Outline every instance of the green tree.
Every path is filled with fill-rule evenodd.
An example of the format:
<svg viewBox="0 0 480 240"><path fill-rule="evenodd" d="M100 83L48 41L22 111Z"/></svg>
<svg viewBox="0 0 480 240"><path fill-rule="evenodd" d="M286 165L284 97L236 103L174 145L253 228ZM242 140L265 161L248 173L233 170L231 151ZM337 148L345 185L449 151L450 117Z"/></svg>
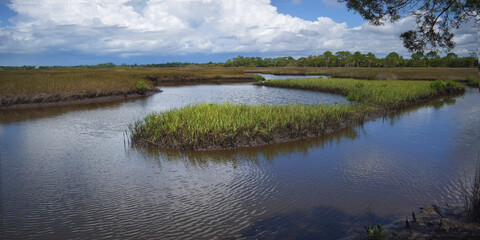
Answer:
<svg viewBox="0 0 480 240"><path fill-rule="evenodd" d="M417 24L416 28L403 33L399 36L403 41L404 46L412 52L425 52L427 49L439 47L447 51L454 47L453 39L454 35L451 29L458 28L462 24L476 18L480 13L480 0L380 0L376 1L370 0L337 0L346 4L347 8L360 14L364 19L369 20L371 24L376 26L383 25L386 21L395 22L399 20L402 16L413 15L417 18Z"/></svg>
<svg viewBox="0 0 480 240"><path fill-rule="evenodd" d="M400 65L402 60L402 59L399 54L395 52L392 52L388 54L384 60L384 66L389 67L396 67Z"/></svg>
<svg viewBox="0 0 480 240"><path fill-rule="evenodd" d="M414 67L425 67L426 65L425 58L424 54L420 52L416 52L411 55L411 60L409 62L409 66Z"/></svg>
<svg viewBox="0 0 480 240"><path fill-rule="evenodd" d="M361 52L357 51L355 52L354 53L352 57L352 63L358 67L364 63L366 59L365 58L365 54L364 56Z"/></svg>
<svg viewBox="0 0 480 240"><path fill-rule="evenodd" d="M370 52L366 54L365 59L368 64L369 69L373 63L374 64L377 60L376 56L372 53Z"/></svg>
<svg viewBox="0 0 480 240"><path fill-rule="evenodd" d="M352 62L352 54L348 51L338 51L340 52L336 52L335 56L337 57L337 61L339 65L340 66L349 67Z"/></svg>
<svg viewBox="0 0 480 240"><path fill-rule="evenodd" d="M327 51L323 53L323 58L325 63L325 67L327 67L331 66L336 62L336 58L334 54L330 51Z"/></svg>

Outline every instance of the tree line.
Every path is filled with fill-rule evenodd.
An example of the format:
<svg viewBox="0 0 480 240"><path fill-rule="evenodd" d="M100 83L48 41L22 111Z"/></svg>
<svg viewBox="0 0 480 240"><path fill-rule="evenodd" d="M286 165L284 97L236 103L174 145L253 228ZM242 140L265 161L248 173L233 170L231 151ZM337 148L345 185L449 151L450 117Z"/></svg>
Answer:
<svg viewBox="0 0 480 240"><path fill-rule="evenodd" d="M363 54L360 52L339 51L335 53L327 51L319 55L313 55L296 59L292 57L265 58L257 57L246 57L240 56L227 60L224 65L226 67L284 67L288 66L297 67L464 67L466 68L478 66L477 58L475 53L471 53L469 57L459 57L454 53L449 53L442 58L437 52L433 51L424 54L420 52L413 53L410 58L405 58L394 52L389 53L385 58L378 58L372 53Z"/></svg>
<svg viewBox="0 0 480 240"><path fill-rule="evenodd" d="M312 55L296 59L290 56L286 57L267 58L257 57L248 57L238 56L228 60L224 63L200 63L174 62L155 64L124 64L117 65L111 62L92 65L60 66L0 66L0 70L26 70L41 69L45 70L52 69L91 69L152 68L177 67L197 66L212 67L454 67L469 68L478 67L478 63L476 54L472 53L467 57L459 57L454 53L449 53L443 57L439 56L437 52L433 51L424 54L420 52L411 54L411 58L405 58L394 52L389 53L385 58L378 58L372 53L363 54L360 52L339 51L335 53L327 51L319 55Z"/></svg>

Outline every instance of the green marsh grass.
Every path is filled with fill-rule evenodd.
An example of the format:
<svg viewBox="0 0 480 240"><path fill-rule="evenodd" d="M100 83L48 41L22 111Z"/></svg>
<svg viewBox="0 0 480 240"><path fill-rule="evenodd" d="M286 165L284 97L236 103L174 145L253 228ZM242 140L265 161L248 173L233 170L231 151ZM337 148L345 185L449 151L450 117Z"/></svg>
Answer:
<svg viewBox="0 0 480 240"><path fill-rule="evenodd" d="M476 88L480 87L480 82L477 78L470 76L466 78L467 81L467 85L473 87L478 87Z"/></svg>
<svg viewBox="0 0 480 240"><path fill-rule="evenodd" d="M272 142L279 138L297 139L307 136L320 136L330 129L339 129L352 122L363 120L365 112L369 109L344 105L329 106L321 105L296 105L278 106L262 105L258 106L238 105L226 103L224 104L198 104L161 113L155 113L150 115L130 126L133 140L141 145L151 145L163 147L170 147L184 149L207 149L212 147L229 148L237 147L242 145L247 146Z"/></svg>
<svg viewBox="0 0 480 240"><path fill-rule="evenodd" d="M190 149L220 149L259 145L275 142L280 142L312 136L317 136L361 122L372 117L439 96L464 91L464 86L455 83L447 89L439 89L432 87L430 81L371 81L348 79L292 79L288 80L268 80L263 85L270 86L314 90L342 94L356 104L327 106L323 105L299 105L277 106L264 105L258 106L237 105L228 103L222 104L198 104L161 113L154 113L135 123L130 126L130 132L134 144L155 146L165 148Z"/></svg>
<svg viewBox="0 0 480 240"><path fill-rule="evenodd" d="M339 94L347 97L347 99L355 102L383 108L387 110L393 110L417 103L424 100L430 99L437 96L449 93L462 92L465 88L460 84L452 82L445 83L445 85L450 84L448 88L447 87L439 89L431 88L431 81L412 81L390 80L382 80L370 81L366 80L344 79L329 78L327 79L298 79L272 80L266 81L263 85L267 86L302 89L326 92Z"/></svg>
<svg viewBox="0 0 480 240"><path fill-rule="evenodd" d="M243 70L248 73L261 73L287 75L325 75L337 78L373 79L378 80L394 80L398 79L405 80L435 80L440 78L445 80L466 81L468 76L474 76L478 75L478 70L475 68L417 68L399 67L395 68L375 67L370 68L362 67L351 67L347 68L343 67L285 67L277 68L267 67L261 68L247 68Z"/></svg>

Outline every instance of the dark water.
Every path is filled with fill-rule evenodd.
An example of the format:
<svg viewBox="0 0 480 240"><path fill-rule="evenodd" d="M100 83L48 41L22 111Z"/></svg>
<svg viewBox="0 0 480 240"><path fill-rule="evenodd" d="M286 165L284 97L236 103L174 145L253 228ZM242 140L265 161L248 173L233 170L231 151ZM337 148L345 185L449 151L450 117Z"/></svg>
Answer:
<svg viewBox="0 0 480 240"><path fill-rule="evenodd" d="M124 131L129 123L153 111L159 111L196 102L240 102L249 104L336 102L343 102L341 97L312 92L260 87L242 84L175 87L162 88L164 92L145 99L116 103L69 107L0 112L0 239L108 239L112 238L157 239L333 239L345 236L348 232L359 231L366 225L368 208L373 206L377 224L408 215L420 206L428 204L459 203L458 180L462 175L472 176L480 145L480 95L477 89L469 88L464 96L436 101L430 104L406 110L393 116L382 118L320 138L263 147L224 151L199 152L158 151L150 149L133 149L124 143Z"/></svg>

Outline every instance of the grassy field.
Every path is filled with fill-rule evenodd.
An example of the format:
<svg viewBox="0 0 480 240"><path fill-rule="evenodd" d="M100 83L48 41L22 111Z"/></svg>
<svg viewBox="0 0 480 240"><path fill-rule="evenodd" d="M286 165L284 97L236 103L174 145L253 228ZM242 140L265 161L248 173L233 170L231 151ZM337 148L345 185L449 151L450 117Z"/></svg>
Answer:
<svg viewBox="0 0 480 240"><path fill-rule="evenodd" d="M133 143L139 145L147 145L165 148L192 149L218 149L260 145L276 142L281 142L313 136L317 136L361 122L373 116L394 110L439 96L456 93L464 91L464 86L457 83L453 83L418 81L371 81L348 79L296 79L292 80L275 80L267 81L264 85L271 86L306 89L338 93L346 96L350 100L356 103L351 105L333 106L316 105L312 106L299 105L279 106L253 106L226 104L199 104L165 112L152 114L130 126L130 131Z"/></svg>
<svg viewBox="0 0 480 240"><path fill-rule="evenodd" d="M434 80L438 79L460 81L467 81L467 77L478 79L478 70L475 68L342 68L338 67L332 68L319 68L309 67L305 68L301 67L286 67L284 68L247 68L243 70L246 72L251 73L255 72L260 73L279 74L286 75L325 75L337 78L351 78L360 79L383 80Z"/></svg>
<svg viewBox="0 0 480 240"><path fill-rule="evenodd" d="M244 72L238 69L218 68L179 68L145 69L140 68L136 69L82 69L60 70L39 70L17 71L0 71L0 107L26 103L39 103L65 101L104 96L131 94L138 92L136 86L139 81L144 81L147 85L147 90L151 91L156 90L155 85L172 83L205 82L211 79L235 79L239 77L245 78ZM253 79L249 74L246 78Z"/></svg>
<svg viewBox="0 0 480 240"><path fill-rule="evenodd" d="M150 68L104 69L75 69L53 70L5 71L0 71L0 107L26 103L38 103L66 101L106 96L132 94L137 92L136 85L138 81L143 81L147 84L148 90L155 90L154 86L211 83L243 81L253 81L253 73L259 72L281 74L321 74L344 77L379 79L383 78L390 79L402 78L407 80L432 79L440 78L447 80L469 81L469 85L474 85L478 81L475 69L415 68L300 68L296 67L276 68L239 68L205 67L192 66L179 68Z"/></svg>

